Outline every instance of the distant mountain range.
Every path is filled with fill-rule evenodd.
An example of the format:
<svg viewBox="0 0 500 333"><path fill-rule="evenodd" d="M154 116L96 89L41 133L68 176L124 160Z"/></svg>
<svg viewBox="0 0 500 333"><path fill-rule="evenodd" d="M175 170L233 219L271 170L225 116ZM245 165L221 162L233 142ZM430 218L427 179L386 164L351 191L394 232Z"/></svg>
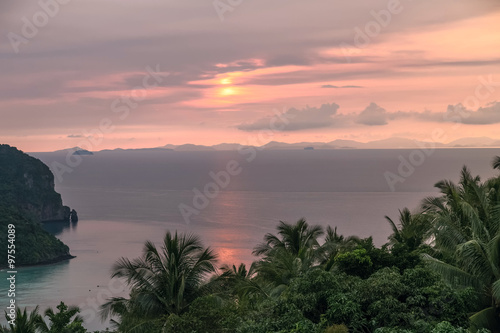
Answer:
<svg viewBox="0 0 500 333"><path fill-rule="evenodd" d="M72 148L65 149L54 151L55 152L71 153L74 155L93 155L93 153L87 150L83 149L79 147L74 147Z"/></svg>
<svg viewBox="0 0 500 333"><path fill-rule="evenodd" d="M406 149L430 147L439 148L500 148L500 141L486 137L479 137L463 138L447 143L443 143L427 141L421 141L397 137L367 142L365 143L352 140L336 140L329 142L310 142L288 143L272 141L258 148L268 150L296 150L331 149ZM161 151L169 150L172 151L226 151L237 150L246 146L236 143L223 143L215 145L209 146L191 144L175 145L169 144L164 146L152 148L132 149L125 149L119 148L112 150L102 150L105 151L134 151L138 150ZM77 147L56 151L61 152L91 153Z"/></svg>

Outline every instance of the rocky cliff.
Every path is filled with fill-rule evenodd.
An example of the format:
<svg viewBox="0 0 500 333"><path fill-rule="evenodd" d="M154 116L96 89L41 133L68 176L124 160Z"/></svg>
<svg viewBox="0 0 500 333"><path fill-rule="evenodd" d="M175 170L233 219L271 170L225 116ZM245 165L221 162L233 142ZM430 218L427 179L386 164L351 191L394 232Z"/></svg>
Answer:
<svg viewBox="0 0 500 333"><path fill-rule="evenodd" d="M69 221L71 214L70 207L63 206L61 195L54 191L54 176L46 165L39 160L29 156L15 148L7 145L0 145L0 249L7 249L7 227L10 223L16 226L16 265L27 265L48 263L72 257L69 253L69 248L52 235L48 233L41 227L40 222L53 221ZM0 268L6 266L6 251L1 251L0 256Z"/></svg>
<svg viewBox="0 0 500 333"><path fill-rule="evenodd" d="M55 191L54 177L48 167L39 160L25 154L13 147L6 145L0 145L0 197L4 199L3 204L12 205L23 210L36 220L41 222L50 221L69 221L71 208L63 206L61 195Z"/></svg>

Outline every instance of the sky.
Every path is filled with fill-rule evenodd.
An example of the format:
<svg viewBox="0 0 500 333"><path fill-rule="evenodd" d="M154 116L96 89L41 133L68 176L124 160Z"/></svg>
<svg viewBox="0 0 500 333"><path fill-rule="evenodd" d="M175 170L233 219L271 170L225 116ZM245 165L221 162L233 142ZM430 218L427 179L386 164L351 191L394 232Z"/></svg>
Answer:
<svg viewBox="0 0 500 333"><path fill-rule="evenodd" d="M447 142L466 137L500 137L500 0L373 0L369 1L237 0L174 1L170 0L0 0L0 141L30 152L54 150L77 146L96 150L116 148L137 148L189 143L209 145L225 142L264 144L268 141L294 142L345 139L364 142L395 137L434 141L436 132L441 133L438 141Z"/></svg>

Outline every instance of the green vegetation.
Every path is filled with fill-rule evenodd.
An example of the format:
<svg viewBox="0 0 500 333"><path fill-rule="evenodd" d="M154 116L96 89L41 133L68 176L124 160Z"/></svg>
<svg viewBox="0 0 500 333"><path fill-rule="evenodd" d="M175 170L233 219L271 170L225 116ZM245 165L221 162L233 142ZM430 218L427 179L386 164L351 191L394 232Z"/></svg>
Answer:
<svg viewBox="0 0 500 333"><path fill-rule="evenodd" d="M16 266L25 265L31 265L43 263L48 263L59 260L71 258L68 247L55 237L44 230L40 224L33 221L14 209L3 207L0 203L0 233L2 236L0 239L0 249L7 249L7 237L2 237L8 234L8 225L11 224L15 225L16 235L23 235L16 237L15 241L16 251ZM0 251L0 268L7 266L7 251Z"/></svg>
<svg viewBox="0 0 500 333"><path fill-rule="evenodd" d="M69 307L62 302L57 307L58 311L54 312L53 308L48 308L45 312L43 316L38 313L38 307L28 314L26 310L16 309L16 317L15 324L10 323L8 327L0 327L0 333L85 333L87 332L83 325L83 321L77 314L81 311L76 307ZM6 316L7 321L12 320Z"/></svg>
<svg viewBox="0 0 500 333"><path fill-rule="evenodd" d="M249 268L245 264L217 267L217 256L210 248L204 247L197 236L167 233L160 248L146 241L142 255L135 259L122 258L114 265L112 276L123 279L131 289L129 298L113 298L101 307L102 318L112 317L116 332L139 333L233 333L344 333L349 332L370 333L429 333L500 332L500 176L482 182L463 167L459 182L441 181L435 185L441 192L440 196L425 199L418 211L401 210L398 223L387 218L393 230L388 243L380 248L374 246L372 238L344 237L335 229L309 225L304 218L294 223L280 222L275 233L266 234L263 242L255 247L254 253L258 258ZM56 332L83 332L79 317L69 321L78 311L64 307L59 308L62 315L45 312ZM36 311L30 315L19 312L19 326L36 322ZM48 332L35 324L35 331L26 329L22 332ZM500 158L496 158L492 166L500 169Z"/></svg>
<svg viewBox="0 0 500 333"><path fill-rule="evenodd" d="M36 307L31 313L27 313L26 308L22 311L18 307L16 310L16 319L14 324L10 323L8 327L0 327L0 333L37 333L40 324L42 319L38 313L38 307ZM8 322L12 319L6 315L5 317Z"/></svg>
<svg viewBox="0 0 500 333"><path fill-rule="evenodd" d="M474 327L487 327L492 329L500 327L499 317L500 309L500 177L491 179L483 183L478 176L473 177L464 166L458 185L448 181L442 181L436 184L443 195L439 197L425 199L423 205L424 212L433 222L433 234L436 247L441 260L430 256L426 258L433 269L441 273L445 279L454 285L473 288L477 296L477 306L480 310L470 318Z"/></svg>
<svg viewBox="0 0 500 333"><path fill-rule="evenodd" d="M131 329L145 331L153 331L155 327L161 326L163 319L170 315L178 315L186 312L192 302L203 293L203 278L206 274L215 272L215 254L209 248L204 249L198 237L173 235L167 232L160 252L152 242L146 242L142 257L134 260L123 258L117 262L113 268L113 277L124 278L133 289L129 299L119 298L113 298L103 306L103 316L118 315L122 320L119 326L126 331Z"/></svg>
<svg viewBox="0 0 500 333"><path fill-rule="evenodd" d="M127 304L115 311L117 332L174 332L178 333L213 332L265 333L270 332L392 332L446 332L487 331L500 332L500 177L481 182L480 177L472 177L465 167L458 185L443 180L435 185L443 195L424 200L421 208L414 213L405 208L400 213L399 223L387 218L393 230L388 243L380 248L375 247L371 238L343 237L335 229L309 225L303 218L294 224L280 222L276 234L266 234L263 243L256 246L254 253L259 258L249 269L244 265L221 268L217 274L213 273L215 255L197 242L197 254L210 253L206 267L196 275L195 283L190 283L189 294L180 293L185 287L171 290L174 281L187 281L200 256L173 263L183 251L185 237L167 235L161 256L151 244L147 243L142 257L133 261L123 258L116 264L114 276L125 277L132 290L130 300L112 300L103 307L103 315L108 317L110 304ZM499 167L498 158L494 162L494 167ZM168 304L180 304L184 306L164 306Z"/></svg>
<svg viewBox="0 0 500 333"><path fill-rule="evenodd" d="M68 307L62 302L57 306L58 312L54 312L54 309L48 308L44 313L51 325L47 325L46 321L41 321L39 326L42 333L87 333L83 325L83 319L78 316L79 308L75 307Z"/></svg>
<svg viewBox="0 0 500 333"><path fill-rule="evenodd" d="M48 167L40 161L25 154L15 148L5 145L0 145L0 235L0 249L7 249L7 237L2 236L8 234L8 224L14 224L17 236L15 240L16 260L16 266L48 263L73 257L69 254L69 248L55 237L43 230L40 222L44 220L63 220L69 218L70 209L62 205L61 195L54 191L54 178ZM0 251L0 268L7 267L7 251Z"/></svg>
<svg viewBox="0 0 500 333"><path fill-rule="evenodd" d="M54 191L54 177L49 168L43 162L7 145L0 145L0 196L2 205L11 208L21 211L27 215L37 221L56 220L66 220L69 216L69 208L62 205L62 200L60 194Z"/></svg>

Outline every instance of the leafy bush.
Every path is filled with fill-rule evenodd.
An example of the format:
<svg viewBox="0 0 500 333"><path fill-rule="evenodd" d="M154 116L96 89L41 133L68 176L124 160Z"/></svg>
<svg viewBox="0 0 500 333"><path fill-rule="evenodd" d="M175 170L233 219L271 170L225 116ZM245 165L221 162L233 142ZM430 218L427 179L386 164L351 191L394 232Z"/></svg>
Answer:
<svg viewBox="0 0 500 333"><path fill-rule="evenodd" d="M364 278L368 277L372 272L372 268L373 264L371 259L367 252L367 250L362 248L357 249L349 252L339 253L335 258L335 263L340 270L350 275L358 276Z"/></svg>
<svg viewBox="0 0 500 333"><path fill-rule="evenodd" d="M329 327L323 332L326 333L349 333L349 332L348 328L344 325L333 325Z"/></svg>
<svg viewBox="0 0 500 333"><path fill-rule="evenodd" d="M186 313L179 316L173 315L169 317L165 325L167 332L184 333L200 332L207 333L225 333L234 332L234 328L240 325L240 319L236 305L232 302L223 301L215 296L205 296L195 300Z"/></svg>

